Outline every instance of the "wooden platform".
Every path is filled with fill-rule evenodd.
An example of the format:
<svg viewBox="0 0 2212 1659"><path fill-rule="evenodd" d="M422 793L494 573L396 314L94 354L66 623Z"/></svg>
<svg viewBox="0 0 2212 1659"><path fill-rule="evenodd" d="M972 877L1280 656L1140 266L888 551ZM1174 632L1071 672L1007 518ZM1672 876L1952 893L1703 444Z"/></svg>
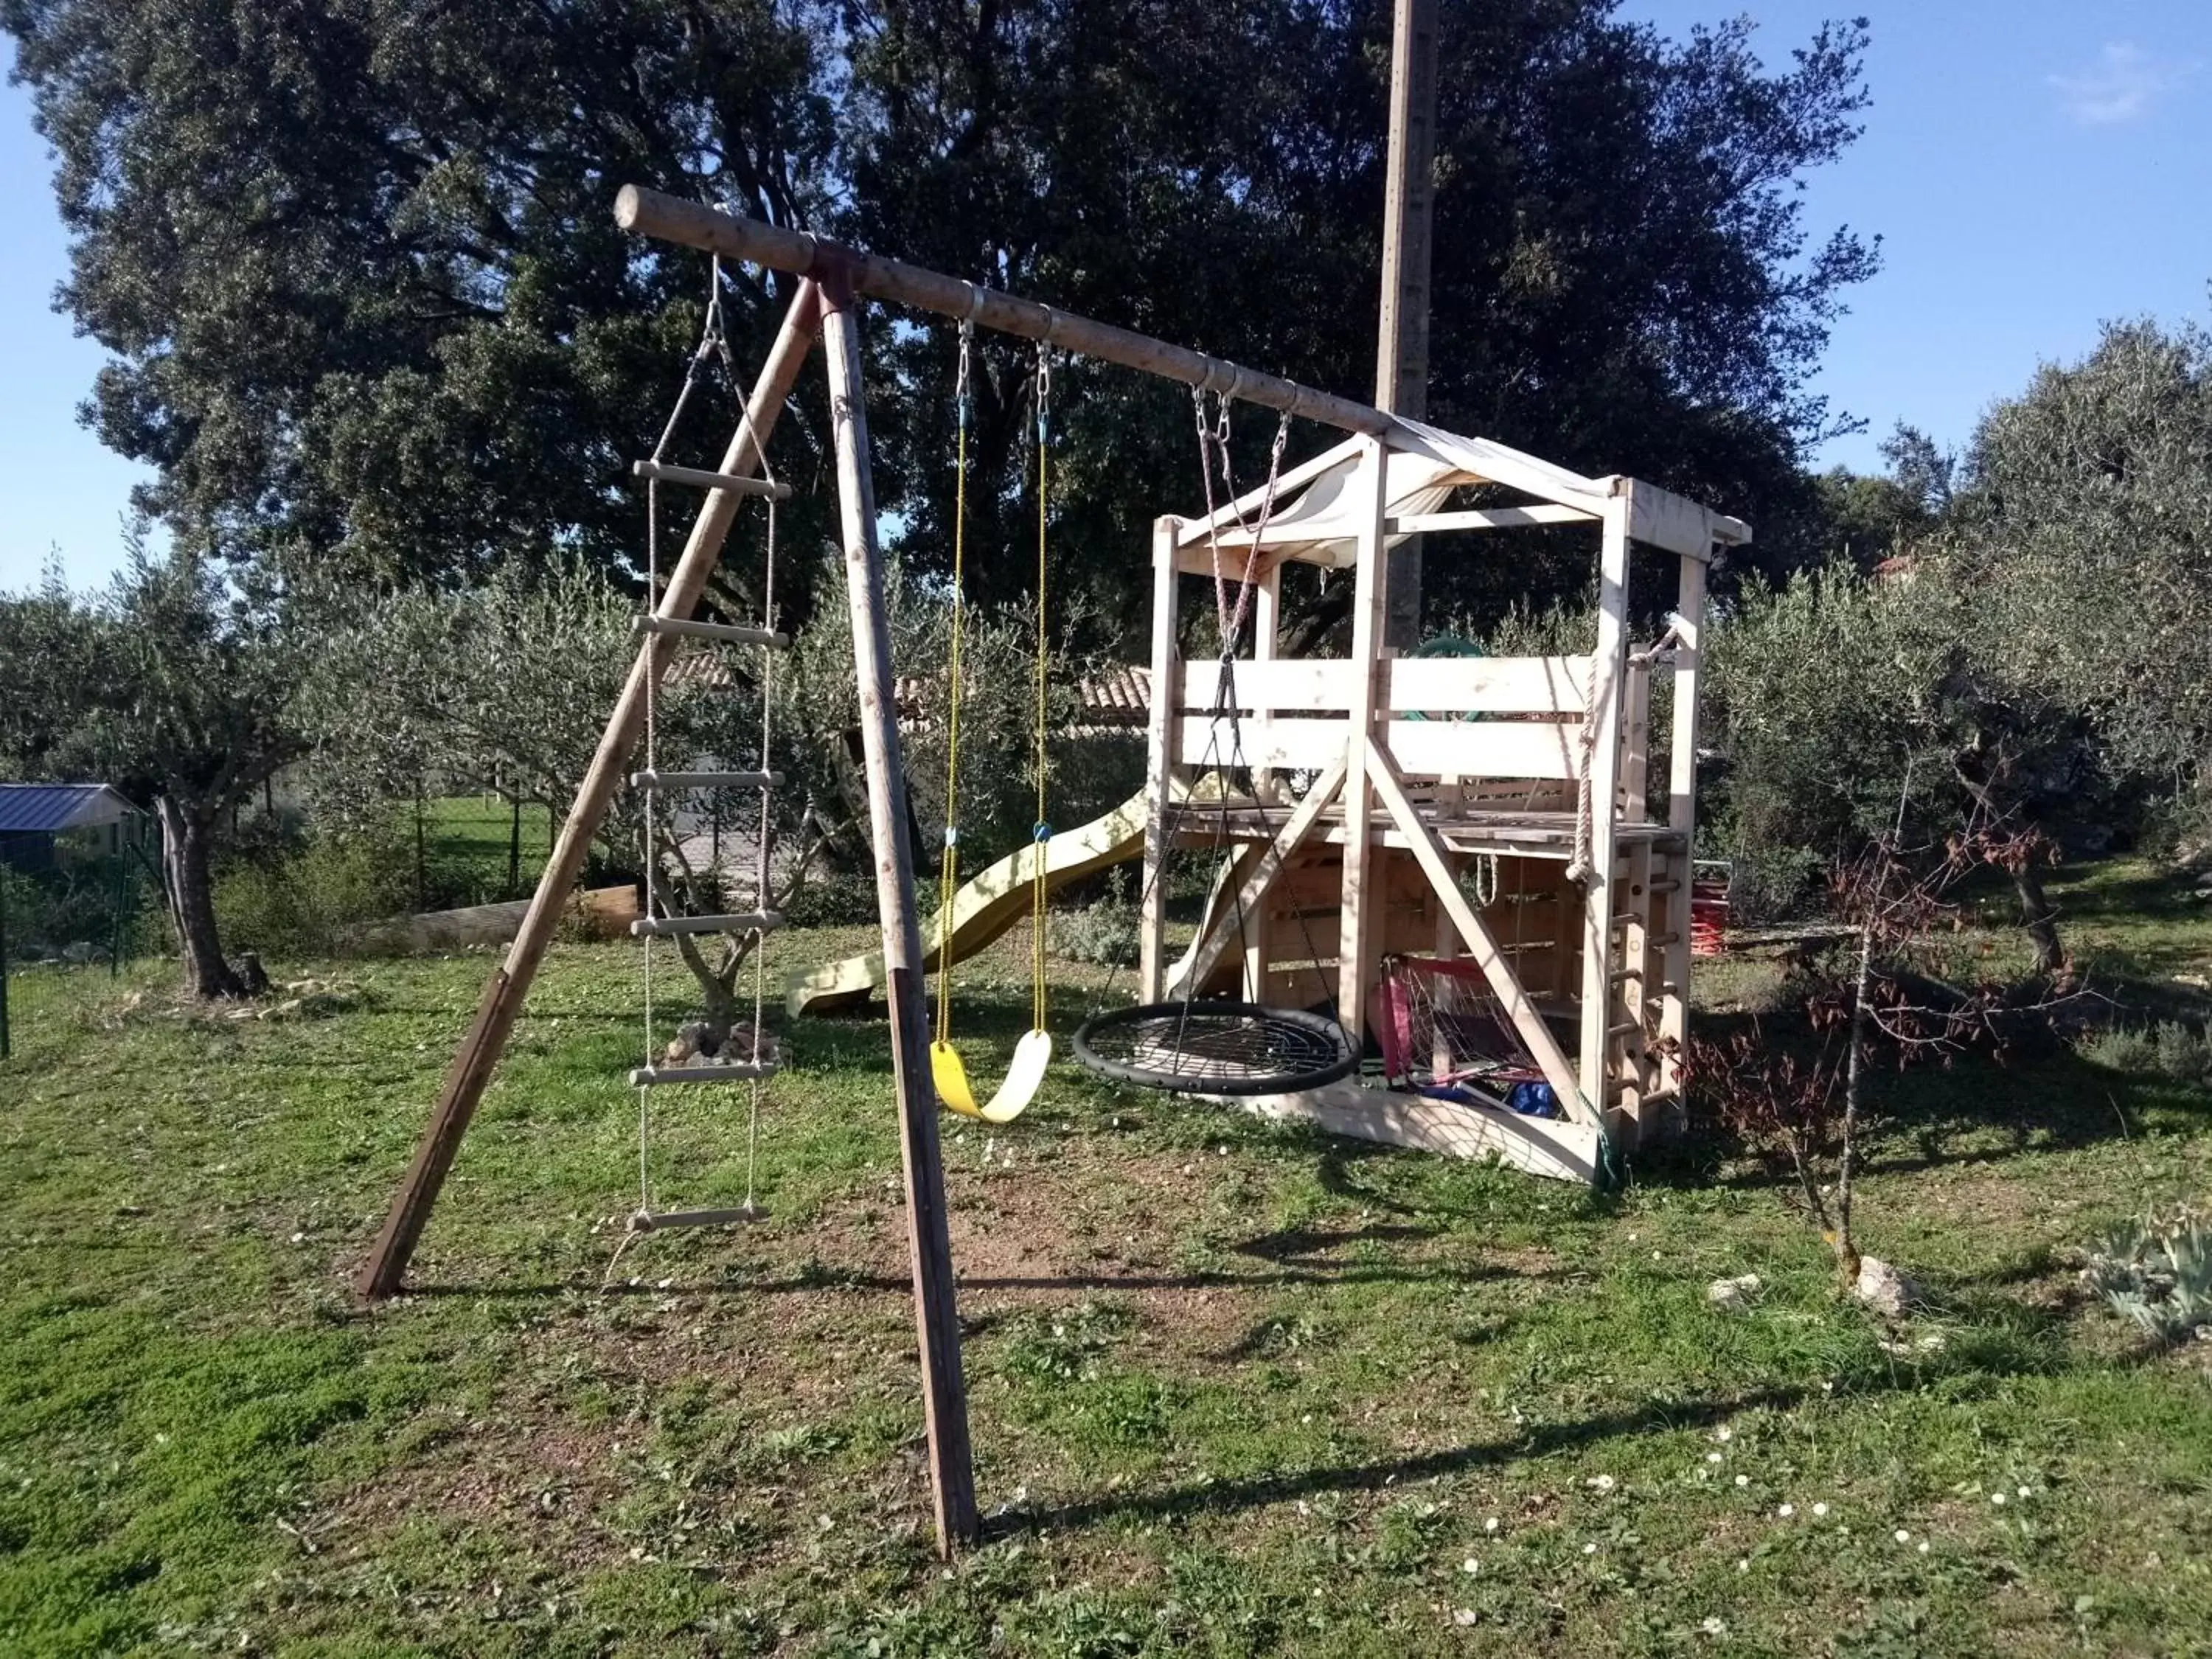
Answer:
<svg viewBox="0 0 2212 1659"><path fill-rule="evenodd" d="M1424 821L1452 853L1490 853L1571 860L1577 836L1575 812L1486 807L1434 800L1415 803ZM1247 799L1224 805L1194 799L1176 819L1176 842L1182 847L1208 847L1223 842L1265 843L1274 841L1296 809L1293 804L1276 805ZM1616 822L1614 842L1667 850L1683 845L1684 833L1663 823ZM1334 804L1323 811L1308 843L1344 844L1344 807ZM1393 826L1384 828L1376 838L1382 847L1406 848L1411 843Z"/></svg>

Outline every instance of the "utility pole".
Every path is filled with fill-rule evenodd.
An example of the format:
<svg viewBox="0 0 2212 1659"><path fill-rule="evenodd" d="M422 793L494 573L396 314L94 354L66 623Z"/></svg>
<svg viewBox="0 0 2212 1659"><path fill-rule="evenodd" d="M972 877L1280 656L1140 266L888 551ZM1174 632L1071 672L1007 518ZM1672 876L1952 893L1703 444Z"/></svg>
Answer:
<svg viewBox="0 0 2212 1659"><path fill-rule="evenodd" d="M1381 409L1418 419L1426 415L1436 94L1436 0L1395 0L1379 340L1375 401ZM1388 607L1383 642L1386 649L1407 652L1419 643L1421 592L1421 547L1418 537L1391 549L1388 556Z"/></svg>

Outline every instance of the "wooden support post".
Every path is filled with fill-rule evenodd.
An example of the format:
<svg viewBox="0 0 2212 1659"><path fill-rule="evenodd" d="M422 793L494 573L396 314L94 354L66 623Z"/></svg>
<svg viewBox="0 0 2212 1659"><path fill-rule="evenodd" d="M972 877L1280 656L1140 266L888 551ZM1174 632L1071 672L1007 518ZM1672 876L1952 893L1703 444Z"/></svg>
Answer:
<svg viewBox="0 0 2212 1659"><path fill-rule="evenodd" d="M1631 498L1622 480L1620 492L1609 498L1603 519L1597 639L1590 665L1590 868L1585 888L1579 1078L1586 1098L1601 1114L1607 1109L1613 1016L1613 917L1617 862L1616 835L1626 662Z"/></svg>
<svg viewBox="0 0 2212 1659"><path fill-rule="evenodd" d="M1376 802L1370 772L1370 741L1382 696L1382 635L1388 599L1388 569L1384 534L1389 504L1387 447L1380 440L1370 440L1371 494L1363 513L1358 541L1351 653L1355 672L1346 734L1344 830L1338 970L1338 1018L1356 1044L1364 1032L1376 917L1384 898L1377 878Z"/></svg>
<svg viewBox="0 0 2212 1659"><path fill-rule="evenodd" d="M825 290L823 332L829 375L844 556L890 1024L926 1424L939 1555L975 1537L978 1528L936 1105L927 1050L930 1040L903 793L902 766L862 381L858 319L850 292Z"/></svg>
<svg viewBox="0 0 2212 1659"><path fill-rule="evenodd" d="M1649 665L1631 662L1626 670L1621 758L1621 822L1635 825L1648 822L1648 804L1651 672Z"/></svg>
<svg viewBox="0 0 2212 1659"><path fill-rule="evenodd" d="M1276 661L1279 641L1281 568L1276 562L1256 579L1252 595L1253 659L1256 664ZM1263 901L1246 911L1244 950L1243 994L1247 1000L1265 1003L1267 975L1273 952L1273 932L1269 911ZM1261 799L1273 802L1284 793L1284 775L1278 771L1261 771L1255 774L1255 788ZM1246 727L1257 732L1263 744L1273 711L1264 705L1255 706Z"/></svg>
<svg viewBox="0 0 2212 1659"><path fill-rule="evenodd" d="M545 953L559 927L592 843L643 727L648 685L657 683L674 654L674 640L654 635L644 641L507 957L489 981L474 1021L454 1057L427 1128L356 1287L367 1297L388 1296L399 1289L413 1251ZM769 442L813 343L819 319L819 290L810 281L800 284L718 471L746 476L760 466L759 445ZM718 561L743 497L717 491L704 501L660 603L665 615L684 616L695 605Z"/></svg>
<svg viewBox="0 0 2212 1659"><path fill-rule="evenodd" d="M1180 521L1170 515L1155 520L1153 534L1152 637L1146 773L1147 820L1140 909L1139 1002L1151 1005L1163 1000L1165 967L1166 860L1170 850L1167 837L1173 790L1172 771L1179 744L1178 720L1181 670L1177 644L1176 544Z"/></svg>
<svg viewBox="0 0 2212 1659"><path fill-rule="evenodd" d="M1418 419L1426 415L1436 86L1436 0L1395 0L1376 404L1383 410ZM1389 589L1385 644L1395 652L1408 652L1419 644L1422 577L1422 538L1414 534L1389 551Z"/></svg>
<svg viewBox="0 0 2212 1659"><path fill-rule="evenodd" d="M1686 556L1680 562L1677 638L1674 663L1668 823L1681 840L1670 858L1669 874L1678 883L1668 901L1668 931L1675 937L1665 948L1660 1034L1662 1049L1659 1077L1661 1089L1680 1097L1679 1047L1686 1041L1689 983L1692 968L1690 943L1690 910L1697 805L1697 769L1702 635L1707 575L1706 559Z"/></svg>

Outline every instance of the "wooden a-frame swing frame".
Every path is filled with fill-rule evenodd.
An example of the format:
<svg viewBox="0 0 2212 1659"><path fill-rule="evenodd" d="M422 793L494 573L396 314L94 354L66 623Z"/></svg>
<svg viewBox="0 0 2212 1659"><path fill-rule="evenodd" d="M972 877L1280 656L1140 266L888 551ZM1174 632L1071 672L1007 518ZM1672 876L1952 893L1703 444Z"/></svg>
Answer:
<svg viewBox="0 0 2212 1659"><path fill-rule="evenodd" d="M1379 410L1147 337L796 232L628 185L615 207L623 229L797 276L798 288L719 469L725 479L751 478L818 336L826 362L897 1101L926 1426L939 1547L945 1553L978 1530L912 866L898 796L902 772L862 381L858 300L891 301L1335 427L1348 441L1283 476L1279 489L1296 489L1357 451L1372 459L1373 490L1357 539L1352 658L1338 682L1340 734L1326 790L1261 832L1242 877L1258 903L1310 842L1342 847L1337 999L1346 1025L1360 1030L1375 939L1377 860L1409 850L1461 941L1482 968L1565 1100L1578 1098L1575 1077L1599 1078L1626 1047L1611 1028L1619 787L1625 770L1640 793L1636 706L1627 684L1626 557L1632 538L1676 551L1682 559L1668 825L1684 848L1680 938L1668 943L1667 979L1686 984L1687 839L1694 807L1697 655L1705 562L1714 544L1748 539L1740 523L1627 479L1587 480L1502 447L1457 438ZM1455 877L1467 855L1412 790L1394 744L1398 672L1381 649L1387 547L1393 535L1595 519L1604 531L1598 649L1582 662L1592 735L1595 861L1585 898L1583 987L1601 1027L1594 1040L1586 1006L1579 1068L1571 1066ZM648 688L665 676L680 635L647 631L513 945L489 981L356 1286L370 1298L395 1294L642 730ZM1181 737L1204 678L1176 653L1176 580L1194 562L1208 522L1161 519L1157 526L1143 980L1146 1000L1158 1000L1165 974L1162 882ZM1394 452L1469 465L1480 478L1536 498L1535 506L1393 519L1385 460ZM733 483L707 494L654 615L672 624L691 617L749 489ZM1279 565L1261 577L1255 671L1273 661ZM1241 971L1263 987L1269 968L1264 941L1240 953ZM1370 1117L1387 1123L1409 1109L1386 1101ZM1322 834L1323 808L1341 800L1339 827ZM1426 708L1452 707L1429 675ZM1214 532L1237 522L1234 503L1213 515ZM1312 1113L1327 1122L1348 1109L1321 1102ZM1662 1020L1680 1037L1680 1002Z"/></svg>

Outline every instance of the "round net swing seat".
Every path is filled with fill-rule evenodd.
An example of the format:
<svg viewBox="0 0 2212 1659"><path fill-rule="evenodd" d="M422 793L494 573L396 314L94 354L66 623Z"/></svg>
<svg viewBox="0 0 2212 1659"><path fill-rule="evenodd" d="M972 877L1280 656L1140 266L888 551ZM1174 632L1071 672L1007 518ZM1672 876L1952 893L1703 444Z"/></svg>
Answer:
<svg viewBox="0 0 2212 1659"><path fill-rule="evenodd" d="M1073 1044L1076 1058L1090 1069L1116 1080L1168 1091L1222 1096L1294 1093L1334 1083L1354 1072L1359 1057L1342 1027L1331 1018L1304 1011L1276 1009L1231 1000L1142 1005L1098 1015L1077 1030Z"/></svg>

